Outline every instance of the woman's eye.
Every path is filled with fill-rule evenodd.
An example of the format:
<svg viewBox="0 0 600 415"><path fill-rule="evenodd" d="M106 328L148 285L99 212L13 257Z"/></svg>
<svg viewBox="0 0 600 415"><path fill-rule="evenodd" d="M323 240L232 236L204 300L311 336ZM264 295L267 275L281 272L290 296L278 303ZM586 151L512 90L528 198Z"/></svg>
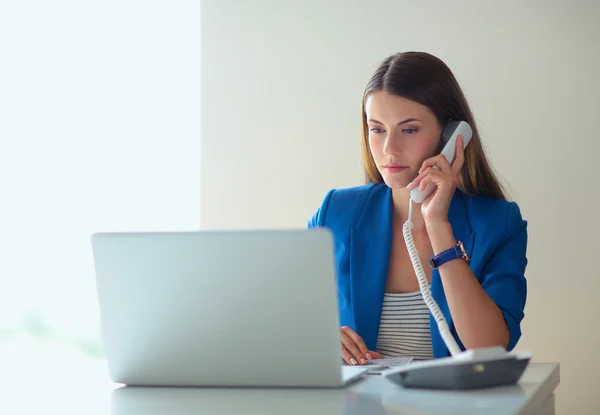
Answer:
<svg viewBox="0 0 600 415"><path fill-rule="evenodd" d="M402 130L403 132L409 134L413 134L417 132L418 130L415 128L407 128Z"/></svg>
<svg viewBox="0 0 600 415"><path fill-rule="evenodd" d="M378 134L384 132L384 130L380 128L379 128L374 127L369 130L372 132Z"/></svg>

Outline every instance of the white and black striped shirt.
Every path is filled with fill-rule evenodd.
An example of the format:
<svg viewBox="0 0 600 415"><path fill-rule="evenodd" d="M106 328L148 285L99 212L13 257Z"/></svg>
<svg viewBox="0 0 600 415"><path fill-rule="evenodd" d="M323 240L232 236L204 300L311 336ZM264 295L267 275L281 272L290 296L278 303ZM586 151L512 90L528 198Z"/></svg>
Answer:
<svg viewBox="0 0 600 415"><path fill-rule="evenodd" d="M430 312L422 297L421 291L407 293L385 293L384 298L376 349L385 358L402 356L411 357L415 360L424 360L433 358L430 330Z"/></svg>

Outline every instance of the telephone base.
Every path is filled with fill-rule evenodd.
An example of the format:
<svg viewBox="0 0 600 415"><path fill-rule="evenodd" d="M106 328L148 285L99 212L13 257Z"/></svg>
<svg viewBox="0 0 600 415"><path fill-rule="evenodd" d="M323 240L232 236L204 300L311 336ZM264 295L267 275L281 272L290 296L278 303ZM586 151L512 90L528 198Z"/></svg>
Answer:
<svg viewBox="0 0 600 415"><path fill-rule="evenodd" d="M440 359L438 364L434 361L410 364L397 371L386 374L386 378L392 382L407 388L437 389L448 390L472 390L503 386L515 385L519 380L524 372L532 356L506 353L504 357L477 358L473 359L452 357Z"/></svg>

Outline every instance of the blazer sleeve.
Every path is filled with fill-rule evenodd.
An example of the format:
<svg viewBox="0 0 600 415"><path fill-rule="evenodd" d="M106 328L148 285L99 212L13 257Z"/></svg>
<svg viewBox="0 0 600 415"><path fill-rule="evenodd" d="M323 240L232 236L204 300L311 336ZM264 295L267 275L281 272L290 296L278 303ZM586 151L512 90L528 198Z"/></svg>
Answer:
<svg viewBox="0 0 600 415"><path fill-rule="evenodd" d="M306 228L314 228L327 226L325 224L326 215L328 210L331 197L335 190L331 188L326 194L320 206L309 220Z"/></svg>
<svg viewBox="0 0 600 415"><path fill-rule="evenodd" d="M527 293L527 282L524 274L527 264L526 250L528 237L527 230L527 223L522 217L517 203L511 202L505 229L504 236L483 269L483 276L482 287L500 309L507 324L509 332L509 341L507 350L513 350L521 336L520 324L523 319Z"/></svg>

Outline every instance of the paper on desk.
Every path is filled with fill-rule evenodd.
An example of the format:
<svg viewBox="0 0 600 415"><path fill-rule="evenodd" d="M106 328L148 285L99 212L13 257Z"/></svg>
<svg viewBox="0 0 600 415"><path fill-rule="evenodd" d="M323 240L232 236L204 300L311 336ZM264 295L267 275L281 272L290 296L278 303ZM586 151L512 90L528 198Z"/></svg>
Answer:
<svg viewBox="0 0 600 415"><path fill-rule="evenodd" d="M406 365L413 361L413 357L392 357L394 358L373 359L368 361L367 365L360 365L357 367L362 367L368 369L369 373L380 373L384 371Z"/></svg>

